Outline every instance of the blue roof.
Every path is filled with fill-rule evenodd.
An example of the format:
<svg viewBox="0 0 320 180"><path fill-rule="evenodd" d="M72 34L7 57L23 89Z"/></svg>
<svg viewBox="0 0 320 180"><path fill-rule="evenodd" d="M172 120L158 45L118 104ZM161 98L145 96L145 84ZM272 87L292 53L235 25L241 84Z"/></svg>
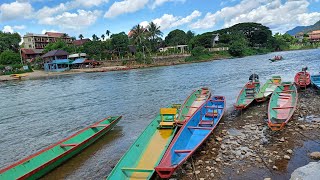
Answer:
<svg viewBox="0 0 320 180"><path fill-rule="evenodd" d="M75 59L72 63L73 64L82 64L85 60L85 58L77 58L79 59Z"/></svg>

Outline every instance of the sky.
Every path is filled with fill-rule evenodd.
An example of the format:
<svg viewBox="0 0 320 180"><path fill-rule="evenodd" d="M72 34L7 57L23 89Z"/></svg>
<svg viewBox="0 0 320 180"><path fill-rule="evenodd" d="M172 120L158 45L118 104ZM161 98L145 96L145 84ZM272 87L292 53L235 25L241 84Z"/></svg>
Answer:
<svg viewBox="0 0 320 180"><path fill-rule="evenodd" d="M152 21L158 25L165 36L172 30L179 29L186 31L190 30L198 34L231 26L238 23L245 22L257 22L269 27L274 33L278 32L283 33L297 26L302 26L311 25L320 20L320 0L115 0L39 0L1 0L0 5L0 30L7 32L17 32L23 36L28 32L40 34L47 31L60 32L64 32L72 36L78 37L81 33L84 37L91 38L94 33L99 37L108 30L112 33L116 33L123 32L128 33L132 27L138 24L145 26Z"/></svg>

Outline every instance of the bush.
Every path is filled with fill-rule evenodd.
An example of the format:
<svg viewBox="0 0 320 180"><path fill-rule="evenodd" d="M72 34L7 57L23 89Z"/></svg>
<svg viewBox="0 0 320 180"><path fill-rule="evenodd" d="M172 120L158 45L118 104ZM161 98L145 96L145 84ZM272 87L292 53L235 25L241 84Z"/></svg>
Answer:
<svg viewBox="0 0 320 180"><path fill-rule="evenodd" d="M21 59L19 54L14 52L10 50L5 50L7 51L3 51L0 56L0 64L5 65L16 64L20 63Z"/></svg>

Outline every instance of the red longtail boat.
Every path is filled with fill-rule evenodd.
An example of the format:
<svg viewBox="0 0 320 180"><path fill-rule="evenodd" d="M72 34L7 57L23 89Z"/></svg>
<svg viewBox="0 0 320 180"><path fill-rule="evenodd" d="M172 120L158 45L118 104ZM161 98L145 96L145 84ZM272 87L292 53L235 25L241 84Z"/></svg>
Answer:
<svg viewBox="0 0 320 180"><path fill-rule="evenodd" d="M302 71L298 72L295 76L294 80L296 85L301 88L305 88L309 85L311 84L310 73L306 71L307 69L308 68L303 68Z"/></svg>

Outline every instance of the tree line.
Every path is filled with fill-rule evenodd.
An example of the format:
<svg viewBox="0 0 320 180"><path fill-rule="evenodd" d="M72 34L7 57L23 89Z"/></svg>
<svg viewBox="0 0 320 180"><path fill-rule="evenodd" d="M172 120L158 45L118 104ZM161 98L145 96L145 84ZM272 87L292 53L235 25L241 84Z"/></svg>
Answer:
<svg viewBox="0 0 320 180"><path fill-rule="evenodd" d="M163 33L157 24L150 22L146 28L140 25L134 26L128 34L122 32L112 34L109 29L99 37L95 34L92 35L92 40L86 42L80 46L76 46L72 44L68 44L61 40L49 44L44 48L44 52L57 49L61 49L71 53L78 53L83 52L88 54L90 58L98 60L135 56L138 57L155 55L160 47L183 45L188 45L191 55L196 59L202 56L206 58L212 57L212 53L207 52L207 48L212 48L213 34L219 34L219 40L215 47L228 47L229 49L227 53L232 56L238 57L290 49L290 45L298 43L296 38L287 34L282 35L278 33L273 35L269 28L258 23L240 23L230 27L197 35L190 30L186 32L178 29L169 32L167 36L163 38ZM15 64L20 62L19 45L21 38L18 33L5 33L0 31L0 64L4 65L11 64ZM82 39L85 38L81 33L77 38Z"/></svg>

